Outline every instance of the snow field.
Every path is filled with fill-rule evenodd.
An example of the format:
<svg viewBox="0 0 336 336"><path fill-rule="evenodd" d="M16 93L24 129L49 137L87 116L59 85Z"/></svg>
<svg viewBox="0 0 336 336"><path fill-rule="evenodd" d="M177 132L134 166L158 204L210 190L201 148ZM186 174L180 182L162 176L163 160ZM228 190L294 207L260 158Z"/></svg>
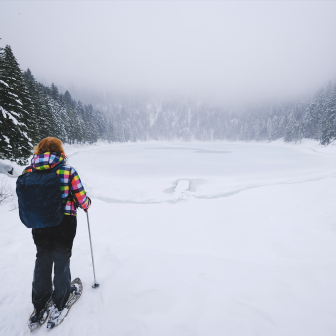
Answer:
<svg viewBox="0 0 336 336"><path fill-rule="evenodd" d="M336 197L335 163L336 157L331 148L327 154L321 154L303 146L216 143L166 144L120 144L69 155L69 163L77 169L89 194L94 200L89 212L97 277L101 288L92 290L93 278L89 242L85 212L79 211L78 226L71 261L72 277L81 277L84 287L83 294L63 323L51 332L56 335L150 335L154 336L205 335L266 335L334 335L336 331L335 315L336 311L336 210L334 204ZM17 211L10 211L10 203L0 206L1 225L0 264L0 335L29 335L27 321L32 309L30 296L35 250L30 232L20 222ZM174 146L197 148L206 152L200 153L186 149L163 149ZM47 334L46 327L35 332L36 336ZM292 169L280 165L277 160L285 162ZM212 153L208 151L231 151L231 153ZM318 152L326 149L314 147Z"/></svg>

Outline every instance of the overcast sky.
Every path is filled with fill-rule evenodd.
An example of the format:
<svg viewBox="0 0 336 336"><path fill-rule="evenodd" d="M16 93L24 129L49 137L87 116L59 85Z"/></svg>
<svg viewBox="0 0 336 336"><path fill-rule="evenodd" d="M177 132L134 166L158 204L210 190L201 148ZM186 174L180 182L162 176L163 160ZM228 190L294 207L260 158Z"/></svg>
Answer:
<svg viewBox="0 0 336 336"><path fill-rule="evenodd" d="M312 92L336 77L336 1L232 1L183 1L109 1L54 1L0 1L0 47L9 44L23 69L30 68L37 79L47 84L54 83L66 88L76 87L97 90L139 90L199 93L227 100L234 100L253 97L259 99L291 97Z"/></svg>

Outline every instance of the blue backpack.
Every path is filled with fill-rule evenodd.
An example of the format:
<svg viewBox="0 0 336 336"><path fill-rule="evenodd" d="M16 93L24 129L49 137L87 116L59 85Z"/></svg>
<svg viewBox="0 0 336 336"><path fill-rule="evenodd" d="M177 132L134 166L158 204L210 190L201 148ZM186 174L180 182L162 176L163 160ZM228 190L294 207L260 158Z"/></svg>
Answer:
<svg viewBox="0 0 336 336"><path fill-rule="evenodd" d="M52 169L40 171L34 170L18 177L16 185L16 192L18 197L19 211L20 219L25 226L29 228L42 228L56 226L60 224L64 215L64 205L62 197L61 184L60 178L57 174L56 171L64 166L64 164L58 164Z"/></svg>

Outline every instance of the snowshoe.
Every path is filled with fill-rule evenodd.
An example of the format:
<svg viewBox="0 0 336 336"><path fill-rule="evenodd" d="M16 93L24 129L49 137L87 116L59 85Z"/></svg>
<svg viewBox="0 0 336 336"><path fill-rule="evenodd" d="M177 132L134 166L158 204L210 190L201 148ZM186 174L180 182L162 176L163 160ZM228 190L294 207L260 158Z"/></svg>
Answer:
<svg viewBox="0 0 336 336"><path fill-rule="evenodd" d="M58 309L53 303L49 317L49 319L47 325L47 329L52 329L58 325L63 322L64 319L67 315L70 309L77 300L78 300L82 293L83 288L81 280L78 277L71 282L71 290L68 301L66 303L63 309L62 310L58 310Z"/></svg>
<svg viewBox="0 0 336 336"><path fill-rule="evenodd" d="M35 330L45 323L48 317L53 304L51 299L50 298L46 305L42 310L38 312L35 310L34 310L29 319L29 323L28 326L31 332Z"/></svg>

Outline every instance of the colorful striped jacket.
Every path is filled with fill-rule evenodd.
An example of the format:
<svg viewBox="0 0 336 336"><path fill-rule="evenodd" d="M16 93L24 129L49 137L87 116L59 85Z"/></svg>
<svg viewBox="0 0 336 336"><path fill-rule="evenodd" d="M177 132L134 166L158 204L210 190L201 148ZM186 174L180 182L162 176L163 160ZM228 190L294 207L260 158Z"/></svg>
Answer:
<svg viewBox="0 0 336 336"><path fill-rule="evenodd" d="M65 204L64 211L64 215L71 215L76 216L76 208L80 207L83 209L88 209L90 205L90 201L87 196L78 174L76 170L69 165L65 165L60 169L56 170L56 172L59 176L61 181L62 198ZM22 174L25 174L33 171L33 169L41 171L54 168L56 165L61 163L65 164L65 156L62 152L61 154L54 152L46 152L40 155L34 155L31 161L31 165L25 168ZM72 198L69 197L69 190L70 191Z"/></svg>

